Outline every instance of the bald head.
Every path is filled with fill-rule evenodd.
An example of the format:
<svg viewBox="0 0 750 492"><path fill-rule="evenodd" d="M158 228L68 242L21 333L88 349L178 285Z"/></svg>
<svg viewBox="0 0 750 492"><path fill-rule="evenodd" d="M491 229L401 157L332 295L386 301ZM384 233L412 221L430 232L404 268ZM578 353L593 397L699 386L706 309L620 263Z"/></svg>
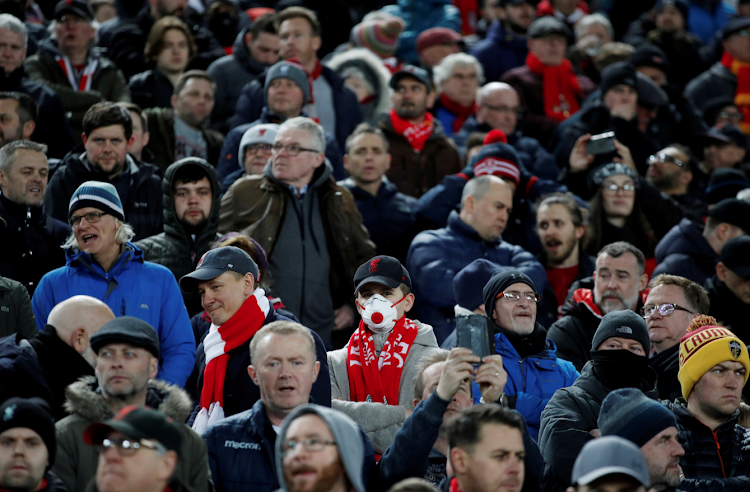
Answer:
<svg viewBox="0 0 750 492"><path fill-rule="evenodd" d="M480 89L477 103L480 107L476 117L478 122L488 124L491 128L500 130L508 135L512 134L515 130L517 122L517 115L520 105L518 94L514 88L508 84L500 82L491 82L486 84Z"/></svg>
<svg viewBox="0 0 750 492"><path fill-rule="evenodd" d="M79 295L70 298L56 305L49 314L47 323L54 328L59 338L74 349L88 360L87 355L93 355L88 342L89 338L93 335L106 323L115 318L113 312L106 304L99 300L89 296Z"/></svg>

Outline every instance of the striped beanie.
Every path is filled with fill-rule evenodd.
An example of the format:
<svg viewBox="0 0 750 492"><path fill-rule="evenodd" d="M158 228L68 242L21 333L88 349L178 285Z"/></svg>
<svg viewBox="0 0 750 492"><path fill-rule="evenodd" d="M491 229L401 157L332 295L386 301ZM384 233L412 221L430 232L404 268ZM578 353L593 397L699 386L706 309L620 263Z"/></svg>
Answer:
<svg viewBox="0 0 750 492"><path fill-rule="evenodd" d="M750 361L747 348L743 342L726 327L716 326L716 321L713 317L702 315L693 320L688 328L686 334L680 339L679 358L679 370L678 377L684 399L687 400L694 386L700 378L714 366L726 361L735 361L740 363L745 367L744 385L750 375Z"/></svg>
<svg viewBox="0 0 750 492"><path fill-rule="evenodd" d="M472 159L472 165L475 176L487 175L489 174L504 178L509 178L513 180L517 187L520 183L521 175L518 156L514 148L506 143L497 142L483 146L481 150Z"/></svg>
<svg viewBox="0 0 750 492"><path fill-rule="evenodd" d="M641 390L634 388L622 388L610 392L602 402L598 420L598 427L602 436L615 435L629 440L641 448L654 437L667 428L676 427L676 419L674 414L659 402L647 397Z"/></svg>
<svg viewBox="0 0 750 492"><path fill-rule="evenodd" d="M353 27L350 33L350 43L356 47L366 48L381 58L385 59L393 56L398 47L399 36L404 28L404 23L400 18L392 17L391 18L382 20L375 20L362 22Z"/></svg>
<svg viewBox="0 0 750 492"><path fill-rule="evenodd" d="M73 194L69 203L69 219L76 210L87 207L91 207L99 209L124 222L124 212L122 204L116 189L112 184L96 181L87 181L80 185L77 190Z"/></svg>

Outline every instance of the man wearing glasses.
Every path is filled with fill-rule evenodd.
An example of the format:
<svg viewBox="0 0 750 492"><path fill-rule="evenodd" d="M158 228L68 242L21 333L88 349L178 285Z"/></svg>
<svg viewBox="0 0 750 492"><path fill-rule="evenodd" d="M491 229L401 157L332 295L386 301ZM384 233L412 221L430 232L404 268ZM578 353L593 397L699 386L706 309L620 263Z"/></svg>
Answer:
<svg viewBox="0 0 750 492"><path fill-rule="evenodd" d="M272 149L272 156L261 175L245 176L233 184L221 200L219 232L239 231L257 239L269 257L269 270L286 308L296 315L304 325L317 332L330 348L332 331L348 328L354 324L354 297L349 287L357 267L376 254L350 192L334 182L332 175L333 169L324 154L325 142L323 128L309 118L298 117L287 120L279 127Z"/></svg>
<svg viewBox="0 0 750 492"><path fill-rule="evenodd" d="M691 321L701 314L709 314L709 299L705 290L698 284L683 277L666 274L662 274L652 279L649 285L650 290L641 312L646 322L652 347L649 364L658 374L657 388L661 399L672 401L681 395L681 388L677 376L679 369L678 351L680 339L684 336Z"/></svg>
<svg viewBox="0 0 750 492"><path fill-rule="evenodd" d="M702 221L708 212L706 203L689 190L694 177L693 171L694 163L693 158L688 148L680 144L671 144L649 157L646 179L660 191L675 200L693 220Z"/></svg>

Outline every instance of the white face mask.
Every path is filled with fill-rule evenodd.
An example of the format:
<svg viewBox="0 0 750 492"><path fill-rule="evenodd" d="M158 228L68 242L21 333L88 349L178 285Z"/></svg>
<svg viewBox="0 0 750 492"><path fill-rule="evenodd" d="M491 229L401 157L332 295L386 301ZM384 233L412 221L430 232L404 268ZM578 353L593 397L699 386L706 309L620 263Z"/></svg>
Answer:
<svg viewBox="0 0 750 492"><path fill-rule="evenodd" d="M398 319L398 313L395 305L379 294L375 294L368 299L364 304L360 305L362 310L361 315L365 324L372 332L377 334L390 332L394 327Z"/></svg>

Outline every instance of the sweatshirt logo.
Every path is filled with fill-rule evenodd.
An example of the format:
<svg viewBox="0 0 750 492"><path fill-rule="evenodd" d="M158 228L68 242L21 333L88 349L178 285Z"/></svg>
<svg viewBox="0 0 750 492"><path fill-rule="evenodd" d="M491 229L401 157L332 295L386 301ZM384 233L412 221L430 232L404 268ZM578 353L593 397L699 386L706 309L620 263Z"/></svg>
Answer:
<svg viewBox="0 0 750 492"><path fill-rule="evenodd" d="M239 442L231 440L226 440L224 444L225 448L240 449L247 449L252 450L261 451L261 447L259 443L245 442Z"/></svg>

